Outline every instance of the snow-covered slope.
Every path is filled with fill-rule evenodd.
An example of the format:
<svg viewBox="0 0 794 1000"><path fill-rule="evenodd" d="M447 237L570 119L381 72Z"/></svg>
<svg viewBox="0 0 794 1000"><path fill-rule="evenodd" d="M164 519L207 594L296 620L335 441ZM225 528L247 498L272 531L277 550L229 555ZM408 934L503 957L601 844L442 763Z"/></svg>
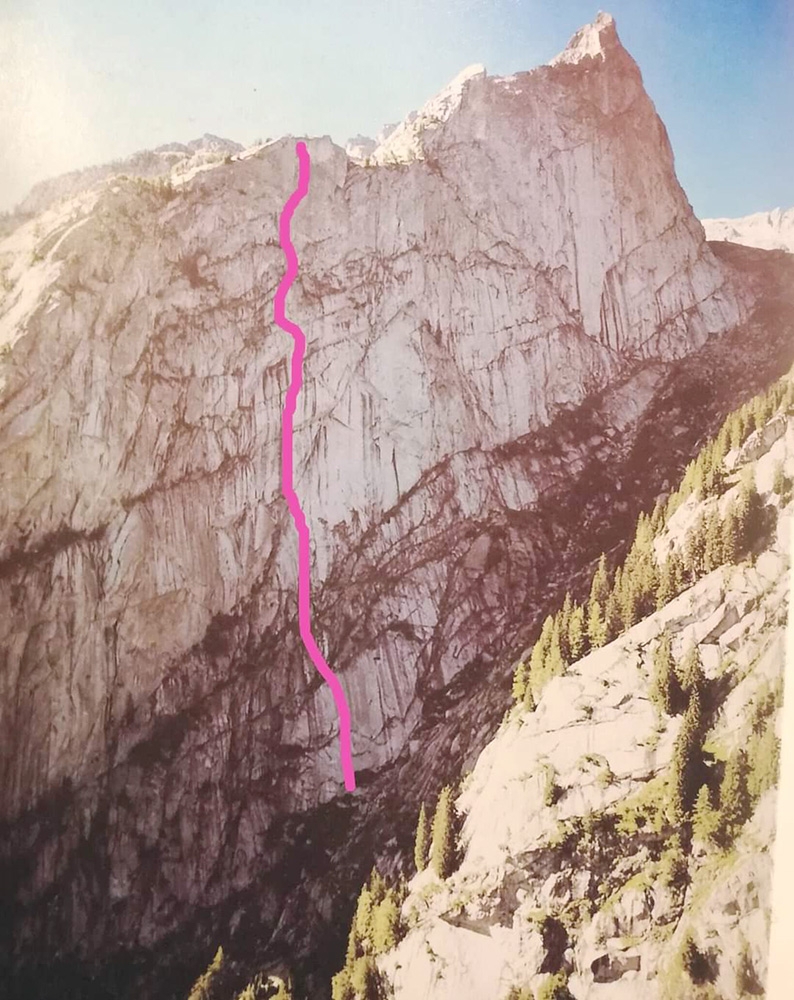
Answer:
<svg viewBox="0 0 794 1000"><path fill-rule="evenodd" d="M776 208L768 212L762 212L735 219L719 218L701 220L708 240L724 240L764 249L785 250L794 254L794 208L784 210Z"/></svg>

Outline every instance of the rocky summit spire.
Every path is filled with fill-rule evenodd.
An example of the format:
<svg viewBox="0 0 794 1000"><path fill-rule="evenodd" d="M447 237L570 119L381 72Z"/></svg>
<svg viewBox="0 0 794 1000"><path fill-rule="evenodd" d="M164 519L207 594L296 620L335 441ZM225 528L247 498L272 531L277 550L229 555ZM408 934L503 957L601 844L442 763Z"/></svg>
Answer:
<svg viewBox="0 0 794 1000"><path fill-rule="evenodd" d="M564 50L551 61L549 65L557 65L567 63L578 63L585 59L603 59L611 50L622 46L618 37L615 21L611 14L599 12L595 20L575 33Z"/></svg>

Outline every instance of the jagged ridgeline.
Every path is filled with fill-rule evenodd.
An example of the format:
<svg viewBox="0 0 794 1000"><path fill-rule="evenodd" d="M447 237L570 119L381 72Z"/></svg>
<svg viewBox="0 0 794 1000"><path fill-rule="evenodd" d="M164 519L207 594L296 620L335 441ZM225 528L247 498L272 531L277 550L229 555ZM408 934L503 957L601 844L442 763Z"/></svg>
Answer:
<svg viewBox="0 0 794 1000"><path fill-rule="evenodd" d="M495 739L456 788L444 786L433 809L422 803L416 824L413 879L390 884L375 870L357 898L344 965L332 980L332 1000L493 997L497 1000L567 1000L584 997L735 1000L763 993L769 914L769 848L774 836L774 795L780 758L779 713L782 702L782 636L787 608L786 557L794 462L794 382L785 377L732 413L689 465L679 488L639 517L629 554L613 571L602 554L584 605L566 595L562 608L545 619L537 641L514 668L513 700ZM632 747L621 747L629 718L640 714L649 732ZM587 698L567 700L558 687L592 674ZM547 717L557 712L576 724L562 738ZM485 994L475 964L492 969L492 989ZM597 752L605 727L613 728L609 753ZM642 751L641 766L626 769L626 755ZM529 769L520 771L522 733ZM561 768L558 757L564 747L572 763Z"/></svg>

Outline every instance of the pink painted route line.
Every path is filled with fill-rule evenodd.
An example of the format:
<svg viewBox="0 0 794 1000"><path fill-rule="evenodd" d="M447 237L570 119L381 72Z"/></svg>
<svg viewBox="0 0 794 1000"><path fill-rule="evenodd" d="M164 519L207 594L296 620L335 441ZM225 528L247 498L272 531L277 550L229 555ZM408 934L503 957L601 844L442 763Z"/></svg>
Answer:
<svg viewBox="0 0 794 1000"><path fill-rule="evenodd" d="M294 418L297 400L303 383L303 362L306 350L306 338L301 328L286 317L285 308L287 294L298 272L298 257L291 240L290 225L295 209L308 192L310 175L310 158L305 142L298 142L295 147L299 166L297 187L285 204L279 220L279 238L287 263L287 269L276 291L274 302L274 321L293 338L293 351L291 359L291 375L285 398L282 416L282 486L284 495L298 534L298 611L300 635L309 657L332 691L339 719L340 756L345 785L348 791L355 790L356 784L352 760L350 711L342 686L317 645L311 629L310 572L311 541L307 521L294 487L293 474Z"/></svg>

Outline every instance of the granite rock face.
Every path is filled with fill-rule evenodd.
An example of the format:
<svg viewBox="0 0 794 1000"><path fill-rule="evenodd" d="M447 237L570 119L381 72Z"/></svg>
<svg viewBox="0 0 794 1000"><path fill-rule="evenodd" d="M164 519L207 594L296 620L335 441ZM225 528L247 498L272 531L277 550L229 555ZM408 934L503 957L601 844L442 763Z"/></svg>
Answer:
<svg viewBox="0 0 794 1000"><path fill-rule="evenodd" d="M300 648L295 621L296 542L280 491L280 413L288 376L289 338L272 323L273 294L285 267L277 235L278 216L297 179L294 140L282 139L175 176L169 184L117 177L45 210L0 242L0 453L0 800L10 856L28 859L16 882L19 950L46 939L87 954L109 944L149 944L176 926L192 908L219 902L244 886L263 862L268 833L277 818L315 806L341 792L333 701ZM535 455L516 444L630 375L638 393L618 393L612 428L629 427L653 395L655 364L679 360L745 320L753 303L734 272L713 255L676 179L667 135L610 18L599 18L554 64L505 79L471 71L382 140L369 167L354 162L328 139L308 139L312 182L292 228L301 268L287 310L308 336L305 383L296 421L296 484L312 530L315 631L350 700L355 766L368 773L405 751L429 698L508 634L517 612L504 545L505 523L530 513L544 492L583 465L594 443L578 440L565 455ZM526 597L537 583L541 540L529 537L511 555ZM60 819L56 832L41 817L54 808Z"/></svg>

